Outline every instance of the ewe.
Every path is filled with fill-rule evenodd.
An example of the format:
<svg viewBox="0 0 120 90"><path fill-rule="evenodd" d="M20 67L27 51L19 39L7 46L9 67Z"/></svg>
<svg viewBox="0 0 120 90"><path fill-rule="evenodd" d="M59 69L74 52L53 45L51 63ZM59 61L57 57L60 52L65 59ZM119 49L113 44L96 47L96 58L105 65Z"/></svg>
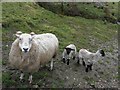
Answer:
<svg viewBox="0 0 120 90"><path fill-rule="evenodd" d="M9 55L9 63L11 67L15 68L20 70L21 72L20 80L22 80L24 75L23 72L27 72L30 73L29 79L28 79L31 84L32 82L32 73L37 72L42 64L43 65L44 65L50 61L51 61L51 71L53 68L53 58L55 58L57 53L58 47L58 41L57 37L53 34L49 33L43 34L38 34L38 35L33 33L33 31L31 34L23 33L20 31L19 30L16 34L17 38L12 44L11 49Z"/></svg>

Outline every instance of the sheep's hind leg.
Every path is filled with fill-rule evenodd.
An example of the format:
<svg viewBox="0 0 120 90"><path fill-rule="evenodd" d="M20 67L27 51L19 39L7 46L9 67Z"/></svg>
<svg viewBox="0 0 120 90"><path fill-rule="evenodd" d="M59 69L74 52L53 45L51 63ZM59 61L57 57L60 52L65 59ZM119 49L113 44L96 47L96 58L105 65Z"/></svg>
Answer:
<svg viewBox="0 0 120 90"><path fill-rule="evenodd" d="M88 64L85 69L86 72L88 72Z"/></svg>
<svg viewBox="0 0 120 90"><path fill-rule="evenodd" d="M50 70L53 70L53 58L51 61L51 64L50 67L51 65Z"/></svg>
<svg viewBox="0 0 120 90"><path fill-rule="evenodd" d="M90 65L89 64L85 64L85 71L88 72L90 67Z"/></svg>
<svg viewBox="0 0 120 90"><path fill-rule="evenodd" d="M79 65L80 62L79 57L77 57L77 62Z"/></svg>
<svg viewBox="0 0 120 90"><path fill-rule="evenodd" d="M77 60L78 65L79 64L79 60Z"/></svg>
<svg viewBox="0 0 120 90"><path fill-rule="evenodd" d="M56 51L51 61L50 68L51 72L53 69L53 59L55 59L57 55Z"/></svg>
<svg viewBox="0 0 120 90"><path fill-rule="evenodd" d="M91 71L92 69L92 65L91 63L89 67L90 69Z"/></svg>
<svg viewBox="0 0 120 90"><path fill-rule="evenodd" d="M21 82L23 79L24 74L25 73L21 72L20 79Z"/></svg>
<svg viewBox="0 0 120 90"><path fill-rule="evenodd" d="M32 82L32 75L30 75L28 80L31 85Z"/></svg>
<svg viewBox="0 0 120 90"><path fill-rule="evenodd" d="M83 66L87 66L86 65L84 61L82 57L82 62Z"/></svg>

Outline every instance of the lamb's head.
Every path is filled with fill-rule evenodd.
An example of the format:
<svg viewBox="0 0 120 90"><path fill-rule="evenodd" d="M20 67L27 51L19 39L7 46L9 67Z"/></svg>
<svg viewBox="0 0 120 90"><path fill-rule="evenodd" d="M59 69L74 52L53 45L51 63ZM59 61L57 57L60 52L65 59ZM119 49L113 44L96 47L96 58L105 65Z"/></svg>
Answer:
<svg viewBox="0 0 120 90"><path fill-rule="evenodd" d="M104 50L101 49L97 51L96 54L101 57L101 56L104 57L105 55L105 54Z"/></svg>
<svg viewBox="0 0 120 90"><path fill-rule="evenodd" d="M65 48L68 55L69 55L71 51L76 51L74 49L70 48L66 48L68 47Z"/></svg>
<svg viewBox="0 0 120 90"><path fill-rule="evenodd" d="M106 56L105 55L104 51L101 49L99 51L102 57Z"/></svg>
<svg viewBox="0 0 120 90"><path fill-rule="evenodd" d="M26 53L30 51L32 45L32 41L34 36L33 31L32 34L23 33L19 31L16 33L16 35L18 38L19 42L19 46L23 53L24 52Z"/></svg>

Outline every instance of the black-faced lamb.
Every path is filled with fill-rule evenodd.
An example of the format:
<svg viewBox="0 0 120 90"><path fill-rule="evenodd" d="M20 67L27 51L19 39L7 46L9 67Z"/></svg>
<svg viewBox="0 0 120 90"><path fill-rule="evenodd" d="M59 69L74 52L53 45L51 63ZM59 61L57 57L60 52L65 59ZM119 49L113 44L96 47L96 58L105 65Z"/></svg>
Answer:
<svg viewBox="0 0 120 90"><path fill-rule="evenodd" d="M37 72L42 64L43 65L44 65L50 61L51 61L50 69L52 70L53 68L53 58L55 58L57 54L58 46L58 41L57 37L53 34L49 33L41 34L35 34L33 31L31 34L23 33L19 31L19 32L16 33L17 38L12 44L11 49L9 55L9 65L14 68L17 69L19 69L21 71L20 80L22 80L24 75L24 72L26 72L30 73L29 79L28 79L31 84L32 82L32 73Z"/></svg>
<svg viewBox="0 0 120 90"><path fill-rule="evenodd" d="M103 50L101 48L99 51L98 49L96 53L89 52L88 50L84 49L80 49L79 52L78 59L77 63L79 64L79 59L81 64L82 64L86 67L85 71L88 72L88 70L92 70L92 65L100 59L100 58L105 56L105 54Z"/></svg>
<svg viewBox="0 0 120 90"><path fill-rule="evenodd" d="M63 52L62 55L62 59L65 64L67 60L67 65L69 65L70 58L71 60L72 58L75 59L77 51L76 50L76 46L73 44L71 44L65 47Z"/></svg>

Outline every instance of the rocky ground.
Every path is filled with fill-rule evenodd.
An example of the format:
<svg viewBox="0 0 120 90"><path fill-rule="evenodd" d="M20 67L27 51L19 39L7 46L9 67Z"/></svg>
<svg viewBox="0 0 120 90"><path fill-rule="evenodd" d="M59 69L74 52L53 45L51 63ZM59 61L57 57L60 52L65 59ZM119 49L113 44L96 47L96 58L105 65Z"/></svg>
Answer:
<svg viewBox="0 0 120 90"><path fill-rule="evenodd" d="M67 65L61 61L61 57L59 53L59 55L54 63L54 70L52 71L48 71L49 65L47 65L41 69L40 68L39 74L41 71L45 71L44 76L43 76L40 74L40 76L36 75L33 75L33 79L36 79L34 83L33 85L32 83L32 87L52 87L63 88L61 87L70 88L118 88L118 42L116 37L114 37L111 41L101 44L98 43L98 46L104 50L105 50L105 52L106 56L101 60L95 64L93 70L87 73L85 71L85 67L82 65L78 65L76 62L76 60L72 60L70 61L70 65ZM3 73L6 72L12 73L11 74L12 79L18 78L19 74L20 75L18 71L10 70L9 69L6 63L3 63L3 70L2 68ZM10 48L11 42L5 43L3 42L4 47L3 48L3 60L7 60L5 61L7 62L9 50ZM94 44L95 39L94 41L92 38L91 43L92 44ZM20 84L19 80L15 81L19 84ZM29 82L24 82L23 84L25 85L27 83ZM15 85L11 86L9 87L16 87ZM17 86L18 87L22 87L19 85L17 85ZM4 85L3 83L3 87L7 87ZM30 86L25 86L28 87ZM38 77L40 78L37 78Z"/></svg>
<svg viewBox="0 0 120 90"><path fill-rule="evenodd" d="M88 88L93 88L91 87L96 88L94 87L99 88L117 88L118 86L118 43L117 38L116 40L115 38L110 41L103 44L99 44L100 48L101 48L106 51L106 56L104 58L94 65L93 71L91 71L87 73L86 74L84 66L80 65L77 64L76 61L72 60L71 61L69 66L63 63L57 62L56 63L55 67L55 71L57 75L55 76L57 76L64 81L64 87L69 87L73 88L71 87Z"/></svg>

